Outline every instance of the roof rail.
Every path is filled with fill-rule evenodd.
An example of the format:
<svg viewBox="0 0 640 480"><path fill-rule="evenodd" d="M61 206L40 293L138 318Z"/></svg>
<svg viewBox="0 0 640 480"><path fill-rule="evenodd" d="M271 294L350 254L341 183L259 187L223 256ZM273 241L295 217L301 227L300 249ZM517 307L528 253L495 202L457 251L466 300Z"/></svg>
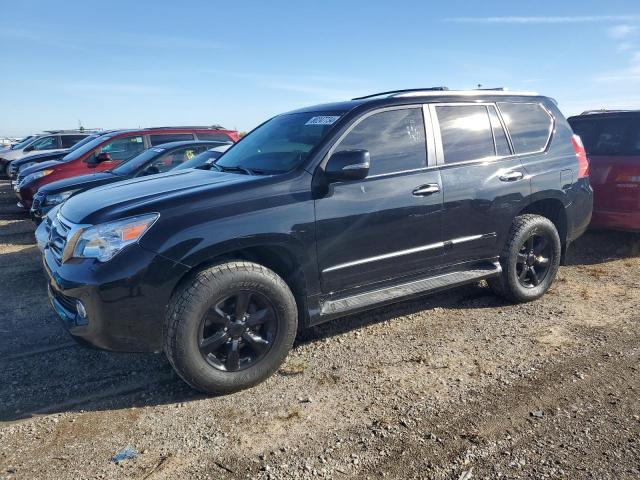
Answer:
<svg viewBox="0 0 640 480"><path fill-rule="evenodd" d="M49 130L44 130L44 133L54 134L79 133L92 133L101 131L103 129L97 128L91 128L93 129L85 128L81 128L77 129L71 129Z"/></svg>
<svg viewBox="0 0 640 480"><path fill-rule="evenodd" d="M580 115L585 115L603 113L619 113L632 112L630 113L636 112L640 112L640 110L618 109L594 109L592 110L587 110L581 113Z"/></svg>
<svg viewBox="0 0 640 480"><path fill-rule="evenodd" d="M386 95L392 96L395 94L399 94L412 92L427 91L447 91L450 89L445 86L438 87L430 87L424 88L406 89L386 91L382 92L354 98L351 100L362 100L376 97Z"/></svg>
<svg viewBox="0 0 640 480"><path fill-rule="evenodd" d="M208 126L168 126L152 127L148 127L147 130L170 129L205 129L224 130L225 128L219 125L212 125Z"/></svg>

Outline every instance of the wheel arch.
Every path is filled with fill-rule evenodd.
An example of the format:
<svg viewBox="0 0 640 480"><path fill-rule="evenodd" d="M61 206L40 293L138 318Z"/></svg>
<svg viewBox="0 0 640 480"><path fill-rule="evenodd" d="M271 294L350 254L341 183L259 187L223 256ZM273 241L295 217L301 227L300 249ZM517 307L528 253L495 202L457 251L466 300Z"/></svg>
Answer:
<svg viewBox="0 0 640 480"><path fill-rule="evenodd" d="M197 272L217 264L235 260L243 260L256 263L270 269L283 279L294 295L298 311L300 328L309 325L309 318L307 296L312 287L313 279L308 270L310 266L301 261L300 253L297 248L287 244L270 242L258 242L241 246L237 244L222 246L204 257L200 256L197 262L189 262L190 268L175 285L172 294L192 278Z"/></svg>
<svg viewBox="0 0 640 480"><path fill-rule="evenodd" d="M558 198L543 198L534 200L528 204L518 212L518 215L531 214L539 215L549 219L553 223L557 230L560 238L561 246L561 264L564 264L568 243L568 219L565 204Z"/></svg>

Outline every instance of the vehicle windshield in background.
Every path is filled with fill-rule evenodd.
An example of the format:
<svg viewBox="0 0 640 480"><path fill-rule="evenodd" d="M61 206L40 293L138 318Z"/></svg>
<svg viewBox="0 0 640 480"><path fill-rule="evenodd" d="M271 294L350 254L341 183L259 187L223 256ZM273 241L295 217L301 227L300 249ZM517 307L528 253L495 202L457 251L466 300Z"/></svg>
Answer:
<svg viewBox="0 0 640 480"><path fill-rule="evenodd" d="M580 136L588 155L599 156L640 156L640 118L625 117L607 118L583 118L570 119L571 125L575 133Z"/></svg>
<svg viewBox="0 0 640 480"><path fill-rule="evenodd" d="M117 175L128 175L133 173L154 158L167 150L159 147L153 147L123 163L111 171Z"/></svg>
<svg viewBox="0 0 640 480"><path fill-rule="evenodd" d="M76 160L86 154L90 152L95 148L111 137L107 135L103 135L95 138L69 153L62 158L61 161L64 162Z"/></svg>
<svg viewBox="0 0 640 480"><path fill-rule="evenodd" d="M304 161L311 150L320 143L326 134L340 117L341 113L329 112L315 112L313 113L296 113L277 116L260 126L227 152L214 164L223 169L244 169L254 173L273 174L284 173L295 168Z"/></svg>
<svg viewBox="0 0 640 480"><path fill-rule="evenodd" d="M90 135L84 138L70 147L69 148L70 153L73 151L77 150L79 148L95 139L100 137L102 135L96 134L94 135Z"/></svg>
<svg viewBox="0 0 640 480"><path fill-rule="evenodd" d="M33 141L34 136L29 136L27 137L18 143L9 148L14 150L22 148L28 144L32 139Z"/></svg>
<svg viewBox="0 0 640 480"><path fill-rule="evenodd" d="M173 170L180 170L199 167L203 165L219 158L224 152L221 152L213 150L209 150L197 155L191 159L174 168Z"/></svg>

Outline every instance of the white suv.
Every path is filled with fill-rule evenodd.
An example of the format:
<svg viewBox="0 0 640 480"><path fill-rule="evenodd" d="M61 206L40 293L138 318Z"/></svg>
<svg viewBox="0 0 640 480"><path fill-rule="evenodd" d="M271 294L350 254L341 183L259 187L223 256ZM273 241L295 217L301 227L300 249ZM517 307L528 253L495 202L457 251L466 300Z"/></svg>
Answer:
<svg viewBox="0 0 640 480"><path fill-rule="evenodd" d="M13 160L45 152L53 152L67 149L88 136L92 132L70 131L48 131L46 133L30 137L19 143L5 149L0 150L0 169L6 173L10 163Z"/></svg>

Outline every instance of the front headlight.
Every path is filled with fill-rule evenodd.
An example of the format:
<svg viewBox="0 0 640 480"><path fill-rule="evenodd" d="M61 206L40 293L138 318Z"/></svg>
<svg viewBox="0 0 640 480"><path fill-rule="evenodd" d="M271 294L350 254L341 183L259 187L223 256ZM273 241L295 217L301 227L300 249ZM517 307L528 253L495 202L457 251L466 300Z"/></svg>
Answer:
<svg viewBox="0 0 640 480"><path fill-rule="evenodd" d="M137 242L159 217L159 214L153 213L129 218L90 227L83 231L78 238L74 247L73 253L73 257L80 258L94 258L101 262L105 262L111 259L120 251L128 245Z"/></svg>
<svg viewBox="0 0 640 480"><path fill-rule="evenodd" d="M20 188L22 188L27 185L38 179L53 173L54 170L50 169L46 169L48 170L44 170L36 172L35 172L27 176L20 182L19 187Z"/></svg>
<svg viewBox="0 0 640 480"><path fill-rule="evenodd" d="M71 190L49 195L45 195L44 204L48 206L55 205L62 203L68 199L71 195L78 190Z"/></svg>

